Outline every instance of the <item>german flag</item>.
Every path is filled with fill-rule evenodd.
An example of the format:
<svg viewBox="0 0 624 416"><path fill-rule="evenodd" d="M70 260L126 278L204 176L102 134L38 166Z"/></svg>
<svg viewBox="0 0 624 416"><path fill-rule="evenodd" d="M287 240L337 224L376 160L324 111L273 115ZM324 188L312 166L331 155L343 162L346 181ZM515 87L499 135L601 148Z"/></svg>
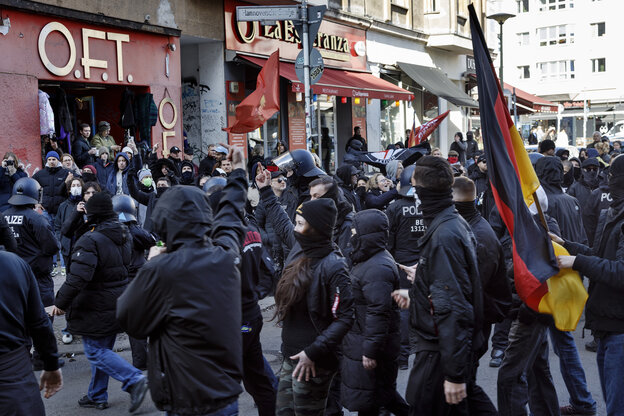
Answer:
<svg viewBox="0 0 624 416"><path fill-rule="evenodd" d="M579 275L570 269L559 270L555 255L564 255L565 249L552 243L545 228L538 224L528 208L535 203L534 196L540 185L521 138L511 119L500 83L496 75L483 33L473 6L469 5L471 31L477 78L481 127L488 167L488 174L497 208L512 238L515 287L519 296L529 307L538 312L552 314L558 329L570 331L575 329L583 310L587 295Z"/></svg>

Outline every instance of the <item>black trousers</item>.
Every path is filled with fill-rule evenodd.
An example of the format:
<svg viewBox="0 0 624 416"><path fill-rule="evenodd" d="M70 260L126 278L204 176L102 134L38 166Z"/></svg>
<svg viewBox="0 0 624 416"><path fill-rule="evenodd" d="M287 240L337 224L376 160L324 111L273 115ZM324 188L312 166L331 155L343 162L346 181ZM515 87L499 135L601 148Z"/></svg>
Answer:
<svg viewBox="0 0 624 416"><path fill-rule="evenodd" d="M262 352L262 346L260 342L260 334L263 324L262 316L245 324L252 329L250 332L245 332L242 334L243 342L243 382L245 390L252 396L257 407L259 416L274 416L276 412L276 398L277 392L265 370L264 358Z"/></svg>
<svg viewBox="0 0 624 416"><path fill-rule="evenodd" d="M510 416L527 415L526 406L528 402L531 413L542 416L559 415L559 405L555 388L549 368L548 355L548 327L536 320L531 323L524 323L516 320L512 323L509 335L509 344L499 371L497 384L498 408L500 416Z"/></svg>
<svg viewBox="0 0 624 416"><path fill-rule="evenodd" d="M147 367L147 339L137 339L129 336L130 343L132 356L132 363L134 367L142 371L144 371Z"/></svg>
<svg viewBox="0 0 624 416"><path fill-rule="evenodd" d="M29 353L26 347L22 347L4 354L0 354L0 415L25 416L45 416L45 410L39 390L39 386L32 369Z"/></svg>
<svg viewBox="0 0 624 416"><path fill-rule="evenodd" d="M494 332L492 336L492 350L500 350L505 351L505 350L509 344L508 339L510 329L512 321L509 317L504 320L494 325Z"/></svg>
<svg viewBox="0 0 624 416"><path fill-rule="evenodd" d="M420 351L415 354L413 366L410 373L406 393L406 399L410 406L409 416L466 416L470 414L469 409L468 400L465 399L457 405L449 405L446 401L443 385L444 377L441 370L440 355L439 351ZM470 393L472 383L468 383L467 389Z"/></svg>

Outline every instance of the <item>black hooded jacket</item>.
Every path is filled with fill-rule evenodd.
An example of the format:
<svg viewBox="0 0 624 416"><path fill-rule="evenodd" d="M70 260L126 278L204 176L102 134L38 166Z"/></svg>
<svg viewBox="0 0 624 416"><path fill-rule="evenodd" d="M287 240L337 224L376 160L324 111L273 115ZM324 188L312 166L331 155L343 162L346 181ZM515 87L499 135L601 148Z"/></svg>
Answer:
<svg viewBox="0 0 624 416"><path fill-rule="evenodd" d="M351 165L343 165L337 169L336 174L337 182L343 193L348 202L352 205L355 212L359 212L362 208L361 209L360 198L356 193L352 185L351 179L352 173L355 168Z"/></svg>
<svg viewBox="0 0 624 416"><path fill-rule="evenodd" d="M460 217L452 205L442 211L434 218L420 242L421 246L420 258L413 286L410 290L410 335L415 341L416 351L440 351L441 371L445 380L456 383L468 383L473 374L473 354L481 349L484 341L481 330L483 323L483 299L476 252L476 243L468 223Z"/></svg>
<svg viewBox="0 0 624 416"><path fill-rule="evenodd" d="M392 256L385 248L388 237L388 220L385 214L378 210L365 210L356 215L353 223L356 233L352 238L353 251L350 258L354 264L351 274L351 281L355 310L355 322L343 340L343 359L341 365L342 393L341 404L351 411L362 411L374 408L377 401L391 396L395 389L396 371L394 363L398 356L400 348L399 324L400 320L399 310L391 295L393 291L399 289L399 273ZM363 369L362 356L377 360L377 368L372 371Z"/></svg>
<svg viewBox="0 0 624 416"><path fill-rule="evenodd" d="M559 225L562 234L562 238L571 241L587 244L587 237L583 226L581 214L581 208L579 202L573 197L564 193L561 187L563 180L563 167L560 159L556 157L547 156L539 159L536 165L536 172L542 186L548 198L548 209L546 213L555 219Z"/></svg>
<svg viewBox="0 0 624 416"><path fill-rule="evenodd" d="M489 221L490 214L495 205L494 197L492 191L487 172L482 172L476 164L472 174L468 177L475 182L477 197L477 206L483 218Z"/></svg>
<svg viewBox="0 0 624 416"><path fill-rule="evenodd" d="M568 189L567 193L577 199L581 208L582 217L585 218L585 213L589 211L592 192L598 188L598 183L600 178L596 178L595 183L588 183L583 175L579 180L574 182ZM590 243L591 243L589 225L583 220L585 231ZM593 232L590 233L593 237Z"/></svg>
<svg viewBox="0 0 624 416"><path fill-rule="evenodd" d="M153 214L154 229L166 243L167 252L153 258L144 265L117 303L117 318L129 335L138 338L149 337L148 374L151 396L159 410L182 414L204 414L211 413L235 401L242 390L240 383L242 376L241 297L241 276L237 266L241 261L241 248L245 232L243 213L246 199L247 177L245 170L237 169L232 172L224 189L218 210L213 218L208 198L198 187L178 186L169 190L160 198Z"/></svg>
<svg viewBox="0 0 624 416"><path fill-rule="evenodd" d="M600 218L602 215L603 210L607 210L610 206L612 199L609 190L608 184L601 184L598 188L592 191L587 201L586 207L582 211L583 223L585 227L588 239L589 245L593 246L595 242L596 229Z"/></svg>
<svg viewBox="0 0 624 416"><path fill-rule="evenodd" d="M128 269L132 253L132 239L126 226L120 223L114 216L97 224L89 231L82 235L75 245L72 255L71 268L66 280L56 295L55 305L67 313L68 330L72 333L92 337L103 337L120 333L121 329L115 315L116 300L124 291L128 283Z"/></svg>

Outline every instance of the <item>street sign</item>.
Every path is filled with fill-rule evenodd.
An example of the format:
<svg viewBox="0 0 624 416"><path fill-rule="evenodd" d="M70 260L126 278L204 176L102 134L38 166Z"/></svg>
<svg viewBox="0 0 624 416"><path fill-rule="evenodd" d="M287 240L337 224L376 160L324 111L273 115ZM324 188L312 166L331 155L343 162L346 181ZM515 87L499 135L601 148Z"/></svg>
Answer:
<svg viewBox="0 0 624 416"><path fill-rule="evenodd" d="M320 53L317 49L310 49L310 59L309 63L310 67L310 85L312 85L319 81L323 73L324 69L324 62L322 57ZM297 77L301 83L305 83L304 78L304 53L302 50L297 57L295 63L295 69Z"/></svg>
<svg viewBox="0 0 624 416"><path fill-rule="evenodd" d="M317 34L325 12L328 8L325 6L309 6L308 9L308 23L309 27L308 31L309 35L309 49L312 50L314 42L316 41ZM299 39L303 39L303 21L293 21L296 30L299 36Z"/></svg>
<svg viewBox="0 0 624 416"><path fill-rule="evenodd" d="M290 6L236 6L236 15L237 21L267 21L296 20L300 20L300 6L296 5Z"/></svg>

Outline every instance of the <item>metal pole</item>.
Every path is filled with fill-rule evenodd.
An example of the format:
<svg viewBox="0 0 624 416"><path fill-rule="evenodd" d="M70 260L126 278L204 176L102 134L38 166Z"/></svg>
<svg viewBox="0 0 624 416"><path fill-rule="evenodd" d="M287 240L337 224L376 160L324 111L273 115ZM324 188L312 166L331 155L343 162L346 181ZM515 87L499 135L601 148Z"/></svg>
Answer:
<svg viewBox="0 0 624 416"><path fill-rule="evenodd" d="M587 115L588 111L587 106L587 102L585 98L584 97L583 104L583 140L585 140L587 136L587 130L586 132L587 127L587 123L588 119Z"/></svg>
<svg viewBox="0 0 624 416"><path fill-rule="evenodd" d="M305 100L305 109L306 117L305 115L306 133L306 143L312 134L311 127L311 108L310 85L310 58L309 35L307 0L302 0L302 13L301 13L303 28L303 37L302 41L303 45L304 65L304 78Z"/></svg>
<svg viewBox="0 0 624 416"><path fill-rule="evenodd" d="M516 88L514 86L513 91L513 105L514 119L514 123L516 126L517 129L518 123L517 104Z"/></svg>
<svg viewBox="0 0 624 416"><path fill-rule="evenodd" d="M503 92L504 94L504 91L503 70L503 21L501 21L500 23L499 21L500 29L500 56L499 75L500 81Z"/></svg>

